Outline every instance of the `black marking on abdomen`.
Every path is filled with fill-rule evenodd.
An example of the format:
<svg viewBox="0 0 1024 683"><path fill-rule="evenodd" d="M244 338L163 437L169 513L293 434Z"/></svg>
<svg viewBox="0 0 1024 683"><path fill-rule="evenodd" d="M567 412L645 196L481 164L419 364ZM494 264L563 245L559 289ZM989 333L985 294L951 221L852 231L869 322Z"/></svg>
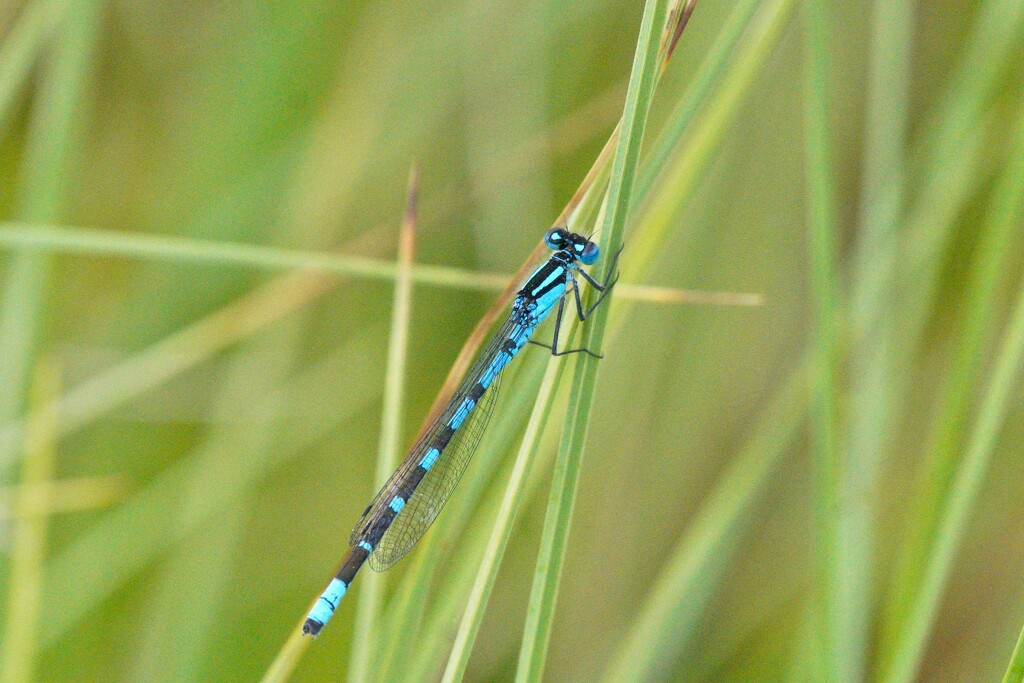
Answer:
<svg viewBox="0 0 1024 683"><path fill-rule="evenodd" d="M444 424L439 430L431 445L433 448L437 449L439 453L443 452L454 435L455 431L449 424Z"/></svg>

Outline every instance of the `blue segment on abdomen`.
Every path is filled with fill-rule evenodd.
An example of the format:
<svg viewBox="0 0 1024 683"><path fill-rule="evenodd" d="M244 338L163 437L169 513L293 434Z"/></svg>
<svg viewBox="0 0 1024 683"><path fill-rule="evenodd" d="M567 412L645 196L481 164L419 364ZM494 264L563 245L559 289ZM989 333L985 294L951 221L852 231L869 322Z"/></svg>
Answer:
<svg viewBox="0 0 1024 683"><path fill-rule="evenodd" d="M475 403L472 399L467 397L464 400L449 422L449 426L454 430L458 429L475 406Z"/></svg>
<svg viewBox="0 0 1024 683"><path fill-rule="evenodd" d="M307 618L311 619L321 624L326 624L333 614L336 609L338 604L346 592L348 587L344 582L339 579L335 578L330 583L311 610Z"/></svg>
<svg viewBox="0 0 1024 683"><path fill-rule="evenodd" d="M440 453L436 448L431 448L426 453L420 463L420 466L427 470L429 470L435 463L439 457Z"/></svg>
<svg viewBox="0 0 1024 683"><path fill-rule="evenodd" d="M500 373L504 366L511 360L512 356L504 351L499 351L491 363L481 376L480 381L480 385L486 389L491 385L496 376Z"/></svg>

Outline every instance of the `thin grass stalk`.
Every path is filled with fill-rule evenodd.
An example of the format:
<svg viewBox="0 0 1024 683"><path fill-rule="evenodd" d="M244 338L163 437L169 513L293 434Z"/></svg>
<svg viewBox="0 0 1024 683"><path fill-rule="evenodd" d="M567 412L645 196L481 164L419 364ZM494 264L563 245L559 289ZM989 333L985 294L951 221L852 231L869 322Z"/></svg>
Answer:
<svg viewBox="0 0 1024 683"><path fill-rule="evenodd" d="M181 507L181 493L195 482L202 482L209 458L197 451L162 471L126 501L110 510L48 561L46 576L59 577L76 576L76 592L68 594L62 581L47 581L44 602L51 605L59 601L63 609L51 613L46 628L40 635L43 648L50 647L81 622L120 587L166 552L168 545L181 542L237 502L235 498L219 495L196 498L194 510L177 525L167 525L167 511ZM262 458L239 458L218 472L217 491L251 490L275 468L291 461L377 400L380 387L374 341L384 334L383 326L374 324L354 335L325 358L305 369L294 379L247 405L235 416L239 424L251 423L282 405L308 406L294 414L292 437L277 444ZM340 401L337 389L325 394L323 386L344 387L345 394ZM102 564L95 561L98 556L105 560ZM127 547L124 538L133 539Z"/></svg>
<svg viewBox="0 0 1024 683"><path fill-rule="evenodd" d="M533 681L542 678L577 488L582 456L597 377L598 364L588 356L578 360L570 395L565 429L559 449L527 616L517 672L517 681ZM659 42L661 28L665 26L668 4L665 0L651 0L646 3L624 108L621 130L612 167L601 232L601 249L605 257L603 271L606 279L611 273L613 255L618 254L623 244L625 224L630 209L639 156L649 110L657 80L664 63L660 61ZM583 347L600 354L611 301L607 302L594 312L584 330Z"/></svg>
<svg viewBox="0 0 1024 683"><path fill-rule="evenodd" d="M814 594L820 664L817 680L850 681L856 668L845 645L845 616L843 573L840 566L843 543L840 525L843 507L840 497L842 461L840 446L837 379L839 360L838 329L838 301L835 238L836 225L828 113L831 88L826 50L830 31L824 5L820 0L803 0L804 73L804 113L810 261L813 310L811 404L815 490Z"/></svg>
<svg viewBox="0 0 1024 683"><path fill-rule="evenodd" d="M1024 682L1024 630L1022 630L1019 636L1013 652L1006 672L1001 683L1020 683Z"/></svg>
<svg viewBox="0 0 1024 683"><path fill-rule="evenodd" d="M479 557L483 555L489 540L493 536L506 489L519 458L505 458L495 473L486 477L474 477L469 485L480 490L465 490L458 495L468 494L460 504L473 511L459 529L437 529L427 540L431 546L428 551L436 554L447 553L446 572L436 577L438 585L431 599L431 609L424 614L424 621L412 648L412 656L404 658L385 681L436 679L443 670L463 616L468 598L480 574ZM506 395L504 402L506 414L516 413L526 417L526 425L520 420L496 427L508 433L498 435L496 452L507 452L506 444L520 439L529 425L529 417L533 415L538 392L543 383L550 357L543 354L532 354L523 359L529 364L516 375L517 385L526 387L524 395ZM531 464L525 482L523 498L528 499L536 489L539 480L536 474L541 467L539 458ZM539 425L541 455L545 455L546 423ZM559 388L566 364L561 363L552 384ZM485 440L496 432L492 425ZM546 413L549 420L552 416L550 406ZM424 581L418 575L413 581Z"/></svg>
<svg viewBox="0 0 1024 683"><path fill-rule="evenodd" d="M760 415L745 443L695 515L693 520L667 559L652 587L635 613L631 627L621 638L602 679L606 683L628 683L670 679L678 657L692 645L700 621L714 594L714 590L727 570L754 509L802 425L807 407L807 370L803 368L793 374Z"/></svg>
<svg viewBox="0 0 1024 683"><path fill-rule="evenodd" d="M509 480L460 623L442 679L443 683L454 683L462 680L469 658L500 564L501 558L507 545L523 494L525 478L537 453L540 437L549 414L562 359L551 356Z"/></svg>
<svg viewBox="0 0 1024 683"><path fill-rule="evenodd" d="M385 382L380 439L374 485L382 485L395 469L401 457L402 403L405 388L406 364L412 303L412 268L414 253L418 191L418 175L415 166L410 173L406 213L400 236L398 259L399 267L395 283L394 298ZM383 599L384 575L373 572L363 578L356 610L355 637L348 670L349 680L358 683L368 682L373 666L373 656L379 640L375 637Z"/></svg>
<svg viewBox="0 0 1024 683"><path fill-rule="evenodd" d="M854 678L863 680L867 667L876 546L875 518L878 512L880 470L889 454L892 416L896 414L897 380L891 363L895 329L893 321L896 314L892 293L878 274L880 261L882 272L891 272L897 259L900 221L906 205L906 159L913 17L913 4L908 0L881 0L872 4L871 40L860 211L861 218L853 261L852 292L848 317L850 330L850 394L846 440L847 455L843 475L844 499L850 502L841 519L845 541L842 563L847 574L846 635Z"/></svg>
<svg viewBox="0 0 1024 683"><path fill-rule="evenodd" d="M752 89L771 53L778 43L796 4L796 0L769 0L759 8L740 43L740 50L731 69L725 73L714 94L703 108L703 112L688 126L686 140L675 159L659 172L651 187L644 188L645 194L637 196L644 200L638 220L647 226L641 236L630 243L630 260L622 265L625 281L642 280L643 270L655 262L660 247L669 232L679 224L674 218L679 206L689 200L713 155L720 145L731 123L739 113L741 105ZM665 128L682 128L682 123L669 122ZM680 107L673 114L684 117L688 111Z"/></svg>
<svg viewBox="0 0 1024 683"><path fill-rule="evenodd" d="M33 69L58 23L63 9L63 3L52 0L27 3L13 26L0 45L0 131L7 129L19 96L27 88Z"/></svg>
<svg viewBox="0 0 1024 683"><path fill-rule="evenodd" d="M954 463L950 477L959 477L964 470L972 466L969 461L957 462L975 383L985 355L984 343L996 303L996 296L1001 280L1013 257L1013 246L1024 211L1024 117L1020 117L1007 158L1007 165L994 192L988 219L982 227L977 259L970 276L968 301L964 308L964 324L949 375L943 387L941 409L929 438L929 462ZM912 679L919 665L941 595L927 592L931 585L927 582L904 597L906 610L892 650L892 659L883 661L884 680L901 681ZM922 557L921 576L938 575L934 580L945 584L944 567L953 561L942 554L956 552L956 546L943 546L938 542L946 538L941 528L942 520L954 518L959 513L951 508L957 504L973 504L974 494L964 494L958 499L955 490L936 497L936 523L934 528L919 526L917 532L928 535L915 540L928 551ZM944 533L958 539L963 530L957 529Z"/></svg>
<svg viewBox="0 0 1024 683"><path fill-rule="evenodd" d="M128 488L126 479L120 475L84 477L50 482L40 486L25 485L21 484L9 489L0 489L0 523L6 523L23 516L34 516L48 512L52 514L60 514L94 509L108 506L122 499ZM39 418L48 411L47 406L41 405L32 411Z"/></svg>
<svg viewBox="0 0 1024 683"><path fill-rule="evenodd" d="M5 637L0 645L0 679L9 683L27 683L35 678L39 641L38 637L43 615L41 609L47 534L52 511L41 505L32 510L28 503L21 503L22 512L13 528L10 551L9 596L7 603ZM33 487L48 487L56 470L56 414L42 407L51 404L52 398L58 391L58 371L51 362L43 362L36 369L32 390L32 404L39 407L38 416L27 429L20 485L28 491Z"/></svg>
<svg viewBox="0 0 1024 683"><path fill-rule="evenodd" d="M74 153L82 121L83 98L89 81L99 23L100 3L96 0L84 0L68 7L60 25L60 38L50 44L36 105L33 111L23 164L24 179L15 198L14 214L23 220L49 222L57 219L63 210L69 191L66 179L73 176ZM5 274L0 309L0 377L0 425L13 420L23 411L30 371L44 325L51 266L51 255L32 250L22 250L13 255ZM11 449L0 446L0 463L11 460Z"/></svg>
<svg viewBox="0 0 1024 683"><path fill-rule="evenodd" d="M312 275L320 274L394 281L399 266L393 261L334 253L207 240L185 237L127 233L91 228L13 223L0 223L0 247L42 249L47 251L79 255L118 256L129 258L217 266L241 266L270 271L295 269ZM756 306L762 303L758 294L697 291L623 283L618 294L621 298L663 304L694 304ZM412 269L412 280L417 284L475 291L502 290L521 282L519 273L512 275L474 271L460 268L419 264ZM527 270L536 262L529 260Z"/></svg>
<svg viewBox="0 0 1024 683"><path fill-rule="evenodd" d="M904 650L900 650L881 681L900 681L911 680L918 668L931 624L941 602L951 569L971 515L975 510L978 497L1001 428L1012 403L1011 399L1024 357L1024 286L1020 296L997 356L992 378L981 403L978 421L970 436L964 458L953 477L947 505L943 508L933 539L933 551L923 571L921 587L909 612L908 618L902 629Z"/></svg>

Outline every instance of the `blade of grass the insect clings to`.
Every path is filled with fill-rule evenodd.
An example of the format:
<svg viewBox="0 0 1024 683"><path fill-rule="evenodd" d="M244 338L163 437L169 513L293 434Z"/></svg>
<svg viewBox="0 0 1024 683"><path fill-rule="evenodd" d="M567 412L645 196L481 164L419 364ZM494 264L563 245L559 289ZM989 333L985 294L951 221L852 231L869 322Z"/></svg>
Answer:
<svg viewBox="0 0 1024 683"><path fill-rule="evenodd" d="M0 45L0 130L6 130L19 96L27 87L35 65L59 21L64 4L53 0L45 0L41 2L33 2L24 7L13 26Z"/></svg>
<svg viewBox="0 0 1024 683"><path fill-rule="evenodd" d="M589 357L577 361L567 412L566 427L560 445L543 532L518 665L517 681L534 681L542 677L576 492L582 455L597 377L598 364ZM616 147L601 229L605 276L609 274L610 263L623 244L625 223L629 213L637 165L648 113L662 64L659 60L659 40L666 20L668 4L665 0L650 0L645 6L625 104L620 135ZM601 353L610 301L594 312L584 329L583 347Z"/></svg>
<svg viewBox="0 0 1024 683"><path fill-rule="evenodd" d="M0 679L12 683L34 681L41 623L42 590L47 532L51 511L44 508L28 512L29 505L19 505L23 512L14 525L10 546L9 595L7 606L5 637L0 648ZM38 408L35 418L26 431L21 487L46 487L52 481L56 466L56 414L43 406L51 406L53 397L58 391L58 372L55 365L45 360L36 367L31 394L31 403Z"/></svg>
<svg viewBox="0 0 1024 683"><path fill-rule="evenodd" d="M399 439L401 434L402 411L412 300L412 280L411 276L414 253L418 191L418 175L415 167L410 171L406 212L402 227L399 245L399 271L395 282L391 337L389 344L379 448L374 483L375 489L384 483L397 466L401 456ZM379 642L375 636L383 598L384 574L371 573L363 578L356 609L355 636L349 664L348 679L356 683L363 683L368 680L373 665L373 654Z"/></svg>
<svg viewBox="0 0 1024 683"><path fill-rule="evenodd" d="M670 157L664 169L657 171L652 187L640 187L646 194L638 197L645 203L639 208L640 220L650 226L630 244L630 257L621 270L626 281L642 280L643 271L653 263L668 233L679 225L675 217L680 206L689 200L732 121L737 117L741 106L778 42L796 4L795 0L768 0L757 12L741 42L741 48L732 68L725 72L718 89L688 130L685 145L674 158ZM669 120L664 129L683 129L681 124ZM688 116L687 109L679 107L672 114L682 117Z"/></svg>
<svg viewBox="0 0 1024 683"><path fill-rule="evenodd" d="M801 367L789 379L759 416L746 442L694 516L693 520L665 562L655 582L634 614L629 631L621 638L603 678L606 683L625 683L668 679L681 654L691 647L699 623L728 567L753 510L802 425L807 405L807 370Z"/></svg>
<svg viewBox="0 0 1024 683"><path fill-rule="evenodd" d="M1019 226L1024 214L1024 116L1020 116L1012 145L1007 153L1007 166L993 191L992 206L980 232L980 241L969 277L967 302L963 309L964 321L948 376L940 393L942 404L927 440L929 462L949 464L948 476L957 482L969 468L985 468L990 453L975 453L984 462L957 461L979 372L987 355L984 347L1004 274L1013 267L1013 259L1019 245ZM929 490L937 516L935 529L919 527L917 531L929 534L917 541L928 551L922 557L921 575L932 580L918 585L913 594L904 596L906 608L897 639L891 646L891 658L883 660L886 681L912 680L919 665L941 597L941 590L963 529L958 526L943 530L942 524L962 525L967 512L956 509L956 505L972 507L977 491ZM980 481L980 472L971 480L975 488ZM996 404L989 409L1004 409ZM980 421L988 419L983 411Z"/></svg>
<svg viewBox="0 0 1024 683"><path fill-rule="evenodd" d="M84 98L90 78L99 26L100 4L97 0L84 0L67 8L59 27L59 38L51 41L41 69L41 82L32 115L24 154L22 179L15 196L14 214L21 220L50 222L60 217L69 194L67 179L74 176L75 153L83 121ZM49 254L33 250L21 250L12 255L5 273L0 309L0 384L0 425L13 420L23 411L30 370L45 320L52 258ZM0 462L9 461L11 451L5 447L0 453Z"/></svg>
<svg viewBox="0 0 1024 683"><path fill-rule="evenodd" d="M843 464L840 443L837 381L840 358L838 331L839 312L833 170L830 163L832 143L829 137L829 110L832 90L827 53L831 32L822 0L804 0L802 7L802 33L804 40L804 121L808 207L807 220L809 235L810 288L813 306L811 397L812 444L814 480L814 616L818 633L816 645L820 658L817 680L849 681L861 678L845 644L846 593L840 564L844 548L839 521L844 510L840 494Z"/></svg>
<svg viewBox="0 0 1024 683"><path fill-rule="evenodd" d="M852 266L852 289L849 315L850 383L845 447L847 466L843 469L842 497L849 502L839 523L845 527L844 571L848 574L845 637L860 679L868 659L876 548L875 518L878 513L880 473L890 455L890 442L898 382L891 366L895 316L893 294L878 275L880 261L883 271L891 272L898 254L900 220L906 205L906 156L914 6L910 0L880 0L871 4L871 37L861 194L859 199L860 221Z"/></svg>
<svg viewBox="0 0 1024 683"><path fill-rule="evenodd" d="M1012 654L1010 660L1007 670L1002 680L1002 683L1020 683L1024 682L1024 629L1022 629Z"/></svg>

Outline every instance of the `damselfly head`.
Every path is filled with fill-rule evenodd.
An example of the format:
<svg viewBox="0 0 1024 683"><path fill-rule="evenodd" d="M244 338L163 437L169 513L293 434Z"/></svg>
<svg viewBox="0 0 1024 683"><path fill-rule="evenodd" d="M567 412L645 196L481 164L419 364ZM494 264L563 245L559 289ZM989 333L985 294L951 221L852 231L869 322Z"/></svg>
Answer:
<svg viewBox="0 0 1024 683"><path fill-rule="evenodd" d="M546 245L551 249L568 251L585 265L592 265L598 259L599 253L598 246L583 236L561 228L553 228L546 233L544 240Z"/></svg>

